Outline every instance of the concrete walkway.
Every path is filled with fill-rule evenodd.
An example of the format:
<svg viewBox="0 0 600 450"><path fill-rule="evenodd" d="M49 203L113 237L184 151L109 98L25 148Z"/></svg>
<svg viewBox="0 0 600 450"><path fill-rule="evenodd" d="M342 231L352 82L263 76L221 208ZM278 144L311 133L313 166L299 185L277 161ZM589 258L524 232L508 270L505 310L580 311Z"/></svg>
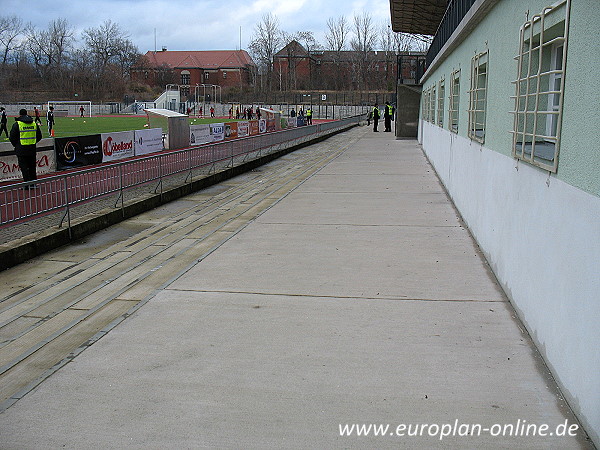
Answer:
<svg viewBox="0 0 600 450"><path fill-rule="evenodd" d="M5 330L0 348L0 364L15 362L15 370L62 333L38 328L54 319L62 326L75 322L78 311L87 314L76 327L105 310L103 325L73 347L61 347L63 354L50 368L33 362L18 373L41 370L33 379L5 394L6 409L0 416L0 448L508 448L593 448L580 429L574 436L560 436L578 425L541 359L415 141L396 141L390 133L373 133L364 126L290 154L263 168L112 228L83 243L53 253L0 274L14 305L48 306L43 294L50 288L61 290L64 301L49 315L22 313L20 320L29 319L16 331ZM356 426L370 426L370 436L357 436ZM540 436L526 425L547 426Z"/></svg>

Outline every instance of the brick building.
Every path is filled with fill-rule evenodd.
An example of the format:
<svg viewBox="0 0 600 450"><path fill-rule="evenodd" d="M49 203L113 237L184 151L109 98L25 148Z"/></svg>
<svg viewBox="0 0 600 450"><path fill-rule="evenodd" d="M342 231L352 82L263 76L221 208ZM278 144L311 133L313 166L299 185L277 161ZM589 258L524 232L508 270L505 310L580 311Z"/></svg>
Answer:
<svg viewBox="0 0 600 450"><path fill-rule="evenodd" d="M206 84L218 85L224 88L229 87L243 87L251 85L256 71L256 66L249 54L245 50L203 51L169 51L165 49L159 51L149 51L141 59L138 65L132 69L132 79L152 86L162 86L169 84L189 85Z"/></svg>
<svg viewBox="0 0 600 450"><path fill-rule="evenodd" d="M351 51L308 51L294 39L274 55L273 68L275 80L280 90L313 89L332 89L336 90L347 89L395 90L395 86L397 78L397 56L395 52L372 51L366 53Z"/></svg>

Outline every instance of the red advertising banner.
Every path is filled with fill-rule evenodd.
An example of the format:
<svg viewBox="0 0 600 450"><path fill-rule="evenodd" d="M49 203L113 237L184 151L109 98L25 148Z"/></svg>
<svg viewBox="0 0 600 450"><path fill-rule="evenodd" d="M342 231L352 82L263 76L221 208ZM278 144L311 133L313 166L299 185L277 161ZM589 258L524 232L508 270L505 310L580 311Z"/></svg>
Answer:
<svg viewBox="0 0 600 450"><path fill-rule="evenodd" d="M251 120L249 123L249 129L250 135L258 135L259 133L259 121L257 120Z"/></svg>
<svg viewBox="0 0 600 450"><path fill-rule="evenodd" d="M225 140L236 139L238 136L237 122L231 122L225 124Z"/></svg>

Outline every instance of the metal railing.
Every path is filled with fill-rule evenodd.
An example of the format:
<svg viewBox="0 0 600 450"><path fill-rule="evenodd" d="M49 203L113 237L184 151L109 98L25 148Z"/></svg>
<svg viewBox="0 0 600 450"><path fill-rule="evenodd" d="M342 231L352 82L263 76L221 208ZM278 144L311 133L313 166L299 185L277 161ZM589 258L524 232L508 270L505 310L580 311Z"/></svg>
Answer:
<svg viewBox="0 0 600 450"><path fill-rule="evenodd" d="M449 39L467 13L476 1L477 0L451 0L448 5L442 20L438 28L435 36L427 53L426 60L426 68L430 67L435 58Z"/></svg>
<svg viewBox="0 0 600 450"><path fill-rule="evenodd" d="M55 212L63 211L60 221L54 225L71 227L71 212L75 206L92 203L95 199L119 194L113 208L124 208L126 193L137 187L148 185L152 189L141 193L137 192L132 198L150 193L162 195L165 180L179 174L186 177L181 184L190 184L195 177L203 176L200 169L204 169L204 176L222 169L234 167L250 160L280 151L313 139L331 134L357 124L363 115L348 118L337 121L283 130L240 139L161 153L86 169L76 170L39 179L34 182L22 182L0 187L0 227L6 229L13 225Z"/></svg>

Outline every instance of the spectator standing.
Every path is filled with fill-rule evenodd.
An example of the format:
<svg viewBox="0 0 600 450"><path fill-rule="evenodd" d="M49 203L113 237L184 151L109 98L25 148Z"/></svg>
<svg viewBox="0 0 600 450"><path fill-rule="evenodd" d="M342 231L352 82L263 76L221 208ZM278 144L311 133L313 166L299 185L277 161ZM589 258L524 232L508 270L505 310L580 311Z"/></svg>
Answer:
<svg viewBox="0 0 600 450"><path fill-rule="evenodd" d="M42 138L42 133L39 126L27 113L24 108L19 111L20 116L16 118L10 132L10 141L15 149L19 165L24 181L32 181L37 179L36 172L36 145ZM26 187L31 189L35 185L30 185Z"/></svg>
<svg viewBox="0 0 600 450"><path fill-rule="evenodd" d="M0 107L0 137L2 133L3 130L5 133L7 138L9 137L7 127L7 119L6 112L4 107Z"/></svg>
<svg viewBox="0 0 600 450"><path fill-rule="evenodd" d="M54 107L50 106L47 114L47 118L48 132L49 136L54 136L54 112L53 114Z"/></svg>
<svg viewBox="0 0 600 450"><path fill-rule="evenodd" d="M376 102L372 111L373 126L373 130L374 132L378 132L378 123L380 116L380 110L378 109L378 105Z"/></svg>
<svg viewBox="0 0 600 450"><path fill-rule="evenodd" d="M384 117L385 128L384 131L387 132L391 132L391 123L393 112L393 108L389 103L388 101L385 102Z"/></svg>

